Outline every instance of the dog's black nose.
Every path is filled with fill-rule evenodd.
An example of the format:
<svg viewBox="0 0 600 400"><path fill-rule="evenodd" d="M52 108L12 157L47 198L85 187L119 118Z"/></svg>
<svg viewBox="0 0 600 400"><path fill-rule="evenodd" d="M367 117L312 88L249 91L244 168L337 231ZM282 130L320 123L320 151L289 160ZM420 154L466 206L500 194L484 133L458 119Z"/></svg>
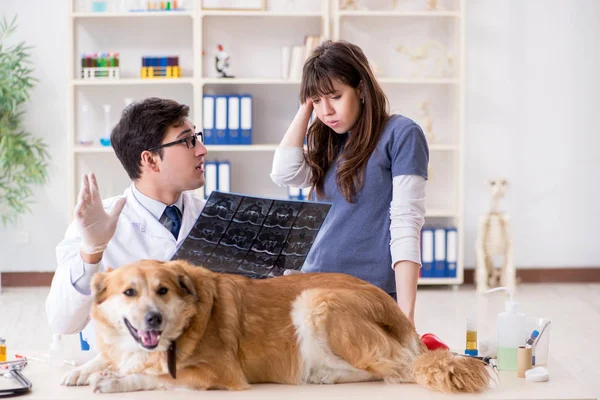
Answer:
<svg viewBox="0 0 600 400"><path fill-rule="evenodd" d="M145 318L146 324L149 329L157 329L161 326L162 322L162 316L159 312L151 311L146 314Z"/></svg>

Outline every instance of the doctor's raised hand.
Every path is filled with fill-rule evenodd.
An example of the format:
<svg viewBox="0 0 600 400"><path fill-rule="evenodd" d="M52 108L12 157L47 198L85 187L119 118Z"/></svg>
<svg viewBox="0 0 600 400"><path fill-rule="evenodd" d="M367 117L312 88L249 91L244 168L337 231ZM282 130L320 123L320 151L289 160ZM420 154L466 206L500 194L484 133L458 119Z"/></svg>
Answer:
<svg viewBox="0 0 600 400"><path fill-rule="evenodd" d="M102 254L115 232L119 216L126 202L126 197L119 198L108 214L105 210L99 192L96 178L94 173L82 175L82 185L78 197L78 201L75 208L75 219L80 227L82 240L81 249L81 254L83 261L91 263L96 263L102 258Z"/></svg>

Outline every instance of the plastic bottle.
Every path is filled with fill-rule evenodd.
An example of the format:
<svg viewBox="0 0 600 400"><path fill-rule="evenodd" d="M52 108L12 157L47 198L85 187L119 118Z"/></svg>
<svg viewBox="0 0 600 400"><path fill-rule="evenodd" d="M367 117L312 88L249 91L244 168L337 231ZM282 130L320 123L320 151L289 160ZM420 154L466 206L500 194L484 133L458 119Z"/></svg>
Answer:
<svg viewBox="0 0 600 400"><path fill-rule="evenodd" d="M477 320L476 315L473 311L467 318L466 329L466 342L465 355L478 356L477 341Z"/></svg>
<svg viewBox="0 0 600 400"><path fill-rule="evenodd" d="M49 353L49 364L56 367L64 365L64 357L62 343L61 339L62 339L60 334L54 334L53 337L52 342L50 346Z"/></svg>
<svg viewBox="0 0 600 400"><path fill-rule="evenodd" d="M513 300L513 295L511 290L505 287L499 287L486 291L489 293L499 291L507 291L509 298L505 305L505 311L498 314L497 319L497 365L500 370L517 370L517 355L519 346L523 346L527 338L526 325L526 314L517 311L517 302Z"/></svg>

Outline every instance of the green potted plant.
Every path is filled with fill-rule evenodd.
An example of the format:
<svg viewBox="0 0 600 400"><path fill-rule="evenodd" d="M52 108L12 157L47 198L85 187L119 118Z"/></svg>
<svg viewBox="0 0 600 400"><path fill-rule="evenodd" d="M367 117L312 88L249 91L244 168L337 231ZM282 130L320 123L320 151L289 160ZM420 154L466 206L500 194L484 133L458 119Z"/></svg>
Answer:
<svg viewBox="0 0 600 400"><path fill-rule="evenodd" d="M0 22L0 218L4 226L17 220L20 215L30 210L32 191L32 186L45 183L47 179L47 163L49 159L46 144L39 138L33 136L24 130L21 125L23 117L22 105L30 99L30 91L36 79L32 77L33 70L30 63L31 48L23 43L8 45L7 40L14 32L17 26L15 17L9 24L4 16Z"/></svg>

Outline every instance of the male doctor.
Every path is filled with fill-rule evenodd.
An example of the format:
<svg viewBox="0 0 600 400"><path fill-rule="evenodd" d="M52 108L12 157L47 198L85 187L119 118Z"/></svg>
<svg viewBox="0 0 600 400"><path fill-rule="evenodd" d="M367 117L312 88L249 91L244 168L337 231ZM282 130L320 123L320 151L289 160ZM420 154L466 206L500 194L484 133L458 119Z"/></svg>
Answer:
<svg viewBox="0 0 600 400"><path fill-rule="evenodd" d="M123 195L102 201L94 174L84 175L75 210L75 218L68 228L64 238L56 250L58 264L46 303L47 317L52 330L63 335L82 332L93 348L95 333L89 321L93 301L90 291L91 279L95 273L109 267L115 268L140 259L169 260L180 243L186 238L205 203L188 191L202 187L204 183L204 159L208 151L203 144L201 132L196 133L194 125L188 120L189 107L170 100L155 98L149 98L127 107L111 134L111 143L118 158L133 182Z"/></svg>

